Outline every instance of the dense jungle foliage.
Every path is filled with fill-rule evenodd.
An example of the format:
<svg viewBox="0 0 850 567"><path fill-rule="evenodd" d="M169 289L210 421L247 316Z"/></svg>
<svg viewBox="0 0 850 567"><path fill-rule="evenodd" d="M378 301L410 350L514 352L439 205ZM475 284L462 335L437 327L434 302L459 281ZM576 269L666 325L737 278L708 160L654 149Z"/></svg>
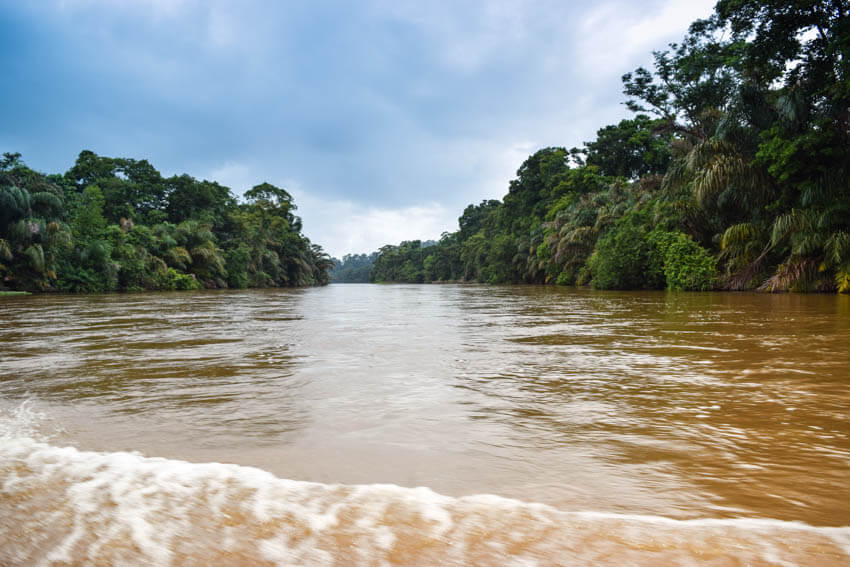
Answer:
<svg viewBox="0 0 850 567"><path fill-rule="evenodd" d="M719 0L710 18L694 22L682 42L654 54L654 70L640 68L623 76L624 90L634 117L600 129L595 140L579 148L542 148L521 165L503 201L490 200L468 206L460 217L458 232L445 233L437 246L425 249L417 240L381 248L371 273L372 281L418 282L459 280L498 283L590 284L602 289L745 289L850 292L850 3L846 0Z"/></svg>
<svg viewBox="0 0 850 567"><path fill-rule="evenodd" d="M289 193L265 182L245 192L245 202L239 203L226 186L184 175L165 178L145 160L103 157L83 150L73 167L63 175L43 175L27 167L16 153L6 153L0 161L0 289L48 291L88 292L296 286L327 284L331 258L301 234L301 220L293 214L295 206Z"/></svg>

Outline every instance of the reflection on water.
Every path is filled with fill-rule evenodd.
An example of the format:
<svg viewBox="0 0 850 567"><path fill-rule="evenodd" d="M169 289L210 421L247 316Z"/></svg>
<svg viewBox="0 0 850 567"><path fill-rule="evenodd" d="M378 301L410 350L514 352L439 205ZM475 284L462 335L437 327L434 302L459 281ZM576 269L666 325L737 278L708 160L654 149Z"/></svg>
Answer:
<svg viewBox="0 0 850 567"><path fill-rule="evenodd" d="M352 484L377 482L426 487L454 496L487 493L552 505L560 510L659 515L671 518L767 518L826 526L850 525L850 347L850 297L809 295L609 293L534 287L332 285L321 289L94 296L39 296L3 298L4 326L0 331L0 394L9 408L28 398L62 428L57 443L95 451L130 451L198 462L215 461L259 466L283 478Z"/></svg>

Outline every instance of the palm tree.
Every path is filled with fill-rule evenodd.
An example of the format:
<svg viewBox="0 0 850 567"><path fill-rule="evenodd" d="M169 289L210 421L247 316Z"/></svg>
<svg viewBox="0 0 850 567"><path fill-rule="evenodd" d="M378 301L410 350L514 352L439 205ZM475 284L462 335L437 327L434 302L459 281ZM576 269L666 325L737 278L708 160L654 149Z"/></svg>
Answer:
<svg viewBox="0 0 850 567"><path fill-rule="evenodd" d="M181 260L185 261L187 254L189 258L188 270L208 286L226 287L225 280L227 273L221 251L215 244L215 237L209 225L196 220L188 220L179 224L174 231L174 237L178 245L175 249Z"/></svg>
<svg viewBox="0 0 850 567"><path fill-rule="evenodd" d="M52 282L56 280L56 262L62 248L70 242L70 235L67 228L59 220L62 210L61 190L45 181L41 175L16 162L15 168L0 172L0 258L3 262L0 266L1 285L8 284L18 288L43 290L49 288ZM33 193L27 189L22 181L37 191Z"/></svg>

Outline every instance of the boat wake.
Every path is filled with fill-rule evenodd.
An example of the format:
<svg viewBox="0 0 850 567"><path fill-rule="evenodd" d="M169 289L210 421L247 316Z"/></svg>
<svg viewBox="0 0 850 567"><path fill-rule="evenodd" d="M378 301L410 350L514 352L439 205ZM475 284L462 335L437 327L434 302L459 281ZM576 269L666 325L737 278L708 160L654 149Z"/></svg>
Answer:
<svg viewBox="0 0 850 567"><path fill-rule="evenodd" d="M192 463L125 452L93 452L57 446L38 436L35 413L25 404L0 419L0 565L214 565L640 565L644 564L757 565L845 565L850 563L850 527L815 527L800 523L761 519L707 519L682 521L650 516L560 511L547 506L487 495L452 498L424 488L406 488L393 485L331 485L282 479L260 469L222 463Z"/></svg>

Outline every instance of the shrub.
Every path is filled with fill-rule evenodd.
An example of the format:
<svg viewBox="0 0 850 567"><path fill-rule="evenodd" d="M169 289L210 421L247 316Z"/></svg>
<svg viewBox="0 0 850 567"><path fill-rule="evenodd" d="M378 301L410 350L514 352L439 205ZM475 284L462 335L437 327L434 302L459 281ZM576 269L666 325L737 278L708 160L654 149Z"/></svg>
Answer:
<svg viewBox="0 0 850 567"><path fill-rule="evenodd" d="M648 231L645 223L638 214L624 216L605 236L598 241L593 253L587 264L592 274L591 284L597 289L661 289L665 287L670 290L702 291L714 288L717 272L716 261L709 252L694 241L686 234L658 229Z"/></svg>
<svg viewBox="0 0 850 567"><path fill-rule="evenodd" d="M561 272L557 277L556 281L556 285L567 286L572 284L574 279L572 275L564 272Z"/></svg>
<svg viewBox="0 0 850 567"><path fill-rule="evenodd" d="M201 285L193 275L189 275L179 272L173 268L168 268L165 272L157 275L157 288L163 290L196 290L201 289Z"/></svg>
<svg viewBox="0 0 850 567"><path fill-rule="evenodd" d="M649 233L647 237L650 245L647 258L646 276L651 285L647 286L656 289L664 289L667 285L665 271L665 267L667 252L671 244L679 238L680 233L659 229L655 229Z"/></svg>
<svg viewBox="0 0 850 567"><path fill-rule="evenodd" d="M103 280L98 273L80 266L67 266L58 280L56 286L60 291L64 291L76 293L97 293L105 291L105 285Z"/></svg>
<svg viewBox="0 0 850 567"><path fill-rule="evenodd" d="M675 241L671 242L667 248L664 263L664 272L668 289L675 291L685 290L696 291L704 291L712 289L716 283L717 269L715 258L707 251L685 234L679 234Z"/></svg>
<svg viewBox="0 0 850 567"><path fill-rule="evenodd" d="M650 245L646 237L647 233L644 227L625 217L624 222L619 222L604 236L597 243L595 249L588 262L592 275L591 284L598 289L638 289L646 287L645 273Z"/></svg>

